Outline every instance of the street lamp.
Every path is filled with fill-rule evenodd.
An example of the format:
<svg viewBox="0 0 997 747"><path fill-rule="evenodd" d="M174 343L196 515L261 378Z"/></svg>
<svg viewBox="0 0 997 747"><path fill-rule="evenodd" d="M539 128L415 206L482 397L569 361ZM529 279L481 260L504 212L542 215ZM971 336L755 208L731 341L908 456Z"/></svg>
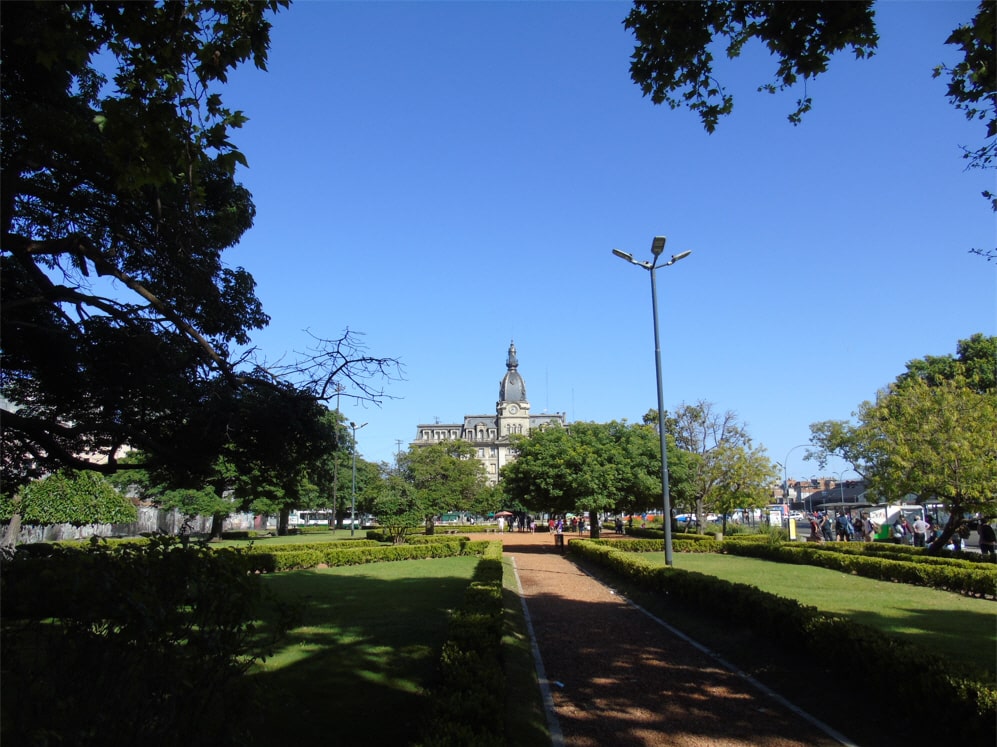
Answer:
<svg viewBox="0 0 997 747"><path fill-rule="evenodd" d="M356 487L356 431L366 426L369 423L364 423L358 426L355 422L351 421L350 426L353 432L352 455L352 481L351 504L351 528L350 526L351 537L355 535L355 509Z"/></svg>
<svg viewBox="0 0 997 747"><path fill-rule="evenodd" d="M803 448L808 446L811 444L802 444L792 447L788 452L782 465L784 470L784 475L783 492L784 502L788 503L789 494L788 481L788 460L793 451L799 448Z"/></svg>
<svg viewBox="0 0 997 747"><path fill-rule="evenodd" d="M665 263L657 265L664 250L666 238L662 236L653 237L651 249L654 259L650 262L636 260L632 255L617 249L612 250L613 254L633 264L649 271L651 283L652 307L657 386L658 425L661 456L661 478L663 497L663 520L665 560L667 566L673 565L672 552L671 517L663 401L663 389L656 286L656 269L669 266L691 254L691 249L673 256Z"/></svg>

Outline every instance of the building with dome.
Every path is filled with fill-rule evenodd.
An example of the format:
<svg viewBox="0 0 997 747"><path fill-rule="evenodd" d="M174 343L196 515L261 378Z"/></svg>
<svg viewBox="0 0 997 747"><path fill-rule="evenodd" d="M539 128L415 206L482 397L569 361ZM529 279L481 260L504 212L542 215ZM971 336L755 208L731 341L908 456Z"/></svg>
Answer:
<svg viewBox="0 0 997 747"><path fill-rule="evenodd" d="M496 484L502 466L514 458L510 453L509 438L512 434L527 435L534 429L550 423L565 425L565 413L553 413L532 414L527 395L525 381L519 372L516 348L513 341L509 347L506 365L506 372L499 384L499 396L494 414L474 415L465 415L462 423L438 423L417 425L417 439L411 443L412 447L426 446L443 441L461 439L476 447L478 459L483 462L489 483Z"/></svg>

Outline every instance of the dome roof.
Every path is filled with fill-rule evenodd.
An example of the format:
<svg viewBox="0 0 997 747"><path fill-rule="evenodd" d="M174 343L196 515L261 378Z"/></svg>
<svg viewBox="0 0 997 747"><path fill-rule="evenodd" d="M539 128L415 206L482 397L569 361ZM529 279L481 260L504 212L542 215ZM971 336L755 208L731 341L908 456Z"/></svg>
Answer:
<svg viewBox="0 0 997 747"><path fill-rule="evenodd" d="M510 342L506 365L508 370L500 383L499 402L514 402L521 403L527 401L525 383L522 377L518 372L518 362L514 342Z"/></svg>

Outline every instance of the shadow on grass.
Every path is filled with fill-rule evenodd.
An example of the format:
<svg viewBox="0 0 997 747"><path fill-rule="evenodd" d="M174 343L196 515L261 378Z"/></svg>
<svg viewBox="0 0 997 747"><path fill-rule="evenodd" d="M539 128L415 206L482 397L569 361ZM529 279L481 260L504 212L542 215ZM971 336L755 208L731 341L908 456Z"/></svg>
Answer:
<svg viewBox="0 0 997 747"><path fill-rule="evenodd" d="M441 649L447 634L450 612L459 607L478 559L469 557L274 574L263 579L278 599L296 606L299 619L272 657L254 669L252 676L263 689L267 714L258 743L307 744L316 739L341 745L408 744L419 737L422 715L428 711L427 688L432 688ZM277 622L273 613L263 621L263 630Z"/></svg>

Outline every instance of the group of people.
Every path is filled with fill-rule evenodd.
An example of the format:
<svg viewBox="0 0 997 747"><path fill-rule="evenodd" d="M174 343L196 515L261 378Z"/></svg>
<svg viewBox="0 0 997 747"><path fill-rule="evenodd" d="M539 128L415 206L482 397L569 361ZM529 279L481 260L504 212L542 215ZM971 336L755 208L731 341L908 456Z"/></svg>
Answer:
<svg viewBox="0 0 997 747"><path fill-rule="evenodd" d="M825 512L814 512L810 517L810 541L818 542L831 541L859 541L872 542L880 528L870 518L867 512L861 512L859 516L853 519L850 512L839 510L833 519Z"/></svg>
<svg viewBox="0 0 997 747"><path fill-rule="evenodd" d="M810 541L816 542L833 541L857 541L872 542L881 528L870 519L868 512L862 512L854 519L849 511L838 510L833 519L825 512L813 512L810 516ZM890 538L894 543L925 547L937 539L939 531L931 514L917 515L910 519L900 511L890 527ZM978 523L980 552L997 562L997 530L982 516ZM964 548L970 532L968 522L952 534L945 549L958 551Z"/></svg>

